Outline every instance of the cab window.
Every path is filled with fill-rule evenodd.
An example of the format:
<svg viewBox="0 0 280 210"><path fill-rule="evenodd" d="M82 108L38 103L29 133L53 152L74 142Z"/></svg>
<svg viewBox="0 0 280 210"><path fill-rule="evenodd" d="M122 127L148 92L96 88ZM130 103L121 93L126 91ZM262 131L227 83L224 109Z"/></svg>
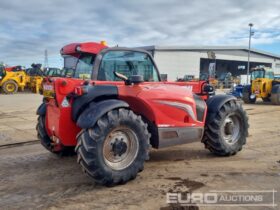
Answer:
<svg viewBox="0 0 280 210"><path fill-rule="evenodd" d="M266 71L265 78L272 79L274 79L274 72L272 71Z"/></svg>
<svg viewBox="0 0 280 210"><path fill-rule="evenodd" d="M109 81L120 81L120 79L114 75L114 71L120 73L128 77L134 75L142 75L145 81L159 81L159 76L157 71L149 55L143 52L129 51L109 51L103 56L98 73L98 80Z"/></svg>
<svg viewBox="0 0 280 210"><path fill-rule="evenodd" d="M65 56L64 57L64 68L67 69L74 69L77 63L78 59L78 58L73 56L67 55Z"/></svg>
<svg viewBox="0 0 280 210"><path fill-rule="evenodd" d="M74 76L75 69L78 61L78 57L73 56L69 55L62 56L64 57L64 64L63 71L62 75L65 77L69 77L70 78Z"/></svg>
<svg viewBox="0 0 280 210"><path fill-rule="evenodd" d="M251 80L259 79L260 78L264 78L264 75L265 71L263 70L256 70L252 72L251 75Z"/></svg>
<svg viewBox="0 0 280 210"><path fill-rule="evenodd" d="M79 58L77 63L74 75L74 78L86 79L90 79L92 74L93 69L93 65L95 56L91 54L82 54Z"/></svg>

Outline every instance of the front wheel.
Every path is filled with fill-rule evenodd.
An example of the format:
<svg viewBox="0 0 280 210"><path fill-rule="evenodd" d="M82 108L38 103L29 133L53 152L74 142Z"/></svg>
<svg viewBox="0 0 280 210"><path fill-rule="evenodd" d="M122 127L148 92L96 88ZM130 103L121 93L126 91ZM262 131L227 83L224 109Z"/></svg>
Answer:
<svg viewBox="0 0 280 210"><path fill-rule="evenodd" d="M5 94L13 94L17 92L18 90L18 85L15 81L11 80L9 80L5 82L4 83L2 87L3 90Z"/></svg>
<svg viewBox="0 0 280 210"><path fill-rule="evenodd" d="M139 171L143 170L144 161L148 158L149 139L150 135L147 129L147 125L142 121L141 117L136 115L130 110L121 108L117 110L112 110L99 119L95 125L91 128L82 130L78 137L78 143L76 147L76 151L78 156L78 162L86 173L97 183L108 186L126 183L128 181L134 179Z"/></svg>
<svg viewBox="0 0 280 210"><path fill-rule="evenodd" d="M256 101L256 96L251 93L251 85L248 85L244 87L242 91L242 100L245 102L243 103L250 104L254 104Z"/></svg>
<svg viewBox="0 0 280 210"><path fill-rule="evenodd" d="M242 149L242 147L246 142L246 138L248 135L248 118L245 111L240 104L238 104L236 100L230 100L223 105L216 113L207 116L205 128L205 133L202 141L205 145L205 147L215 154L221 156L229 156L235 154Z"/></svg>

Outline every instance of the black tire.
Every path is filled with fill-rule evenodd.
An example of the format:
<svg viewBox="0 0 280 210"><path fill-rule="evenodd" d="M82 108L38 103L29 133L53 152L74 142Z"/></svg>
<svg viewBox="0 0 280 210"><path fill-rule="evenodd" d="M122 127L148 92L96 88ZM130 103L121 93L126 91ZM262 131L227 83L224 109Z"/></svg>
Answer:
<svg viewBox="0 0 280 210"><path fill-rule="evenodd" d="M249 127L247 114L239 103L235 100L230 100L224 104L216 114L211 115L207 115L204 137L203 137L202 141L205 145L205 147L215 154L221 156L227 156L234 155L243 148L242 147L246 142L246 138L248 135L248 129ZM231 122L227 121L231 118ZM233 133L235 134L228 134Z"/></svg>
<svg viewBox="0 0 280 210"><path fill-rule="evenodd" d="M130 110L122 108L110 111L101 117L93 127L89 129L83 129L78 136L78 143L76 147L76 151L78 156L78 162L81 166L84 172L90 176L97 183L102 185L111 186L119 184L123 184L130 180L134 179L137 175L137 173L143 170L144 165L144 161L148 159L148 154L150 134L148 133L147 126L148 125L143 122L141 117L136 115ZM138 149L127 149L121 154L116 155L114 148L120 141L116 138L113 138L115 132L122 132L122 129L127 129L135 134L133 138L138 145ZM125 163L126 160L130 158L129 164L117 167L106 158L106 148L110 150L111 154L114 153L113 158L121 158L121 155L125 154L123 160L119 161L120 164ZM133 154L135 150L135 154L132 159L130 153ZM108 138L111 143L108 145ZM131 144L129 145L135 145L135 143Z"/></svg>
<svg viewBox="0 0 280 210"><path fill-rule="evenodd" d="M60 151L54 151L54 149L51 143L52 142L46 131L45 126L45 116L43 115L39 115L38 120L36 127L37 132L37 136L41 143L46 149L52 153L57 155L60 156L71 156L76 154L74 150L74 147L67 147L63 146Z"/></svg>
<svg viewBox="0 0 280 210"><path fill-rule="evenodd" d="M272 88L271 97L270 97L272 104L276 105L280 105L280 86L278 83L276 86L275 84Z"/></svg>
<svg viewBox="0 0 280 210"><path fill-rule="evenodd" d="M265 97L267 98L262 98L263 102L270 102L270 97Z"/></svg>
<svg viewBox="0 0 280 210"><path fill-rule="evenodd" d="M18 90L18 85L15 81L11 80L9 80L5 82L4 83L2 87L2 91L3 90L5 94L13 94L17 92Z"/></svg>
<svg viewBox="0 0 280 210"><path fill-rule="evenodd" d="M251 96L251 85L247 85L246 87L245 85L242 91L242 99L244 102L244 103L248 104L252 104L256 102L256 97L252 99L250 96Z"/></svg>

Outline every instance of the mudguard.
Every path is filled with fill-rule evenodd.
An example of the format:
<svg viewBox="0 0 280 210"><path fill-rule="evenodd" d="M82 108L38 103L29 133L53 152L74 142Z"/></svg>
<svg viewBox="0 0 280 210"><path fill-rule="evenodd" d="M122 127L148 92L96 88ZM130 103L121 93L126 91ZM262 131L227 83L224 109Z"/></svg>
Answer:
<svg viewBox="0 0 280 210"><path fill-rule="evenodd" d="M104 101L106 98L107 97L115 97L115 99L118 95L118 90L116 86L110 85L101 85L97 86L94 86L88 87L88 91L87 94L85 94L75 99L72 106L72 118L75 123L81 113L88 105L90 103L95 100L99 98L103 98Z"/></svg>
<svg viewBox="0 0 280 210"><path fill-rule="evenodd" d="M208 109L207 118L210 119L214 119L209 116L211 115L215 115L225 103L231 100L237 100L236 97L235 97L231 95L216 95L210 98L206 101Z"/></svg>
<svg viewBox="0 0 280 210"><path fill-rule="evenodd" d="M104 116L103 115L111 110L124 107L125 108L130 106L125 102L120 100L114 99L108 99L110 100L106 100L95 103L96 102L91 102L88 108L83 111L78 118L77 123L78 127L85 129L88 128L93 127L94 125L100 117Z"/></svg>
<svg viewBox="0 0 280 210"><path fill-rule="evenodd" d="M36 114L41 116L46 114L46 110L47 106L46 103L42 103L38 108L36 112Z"/></svg>
<svg viewBox="0 0 280 210"><path fill-rule="evenodd" d="M202 122L204 118L205 113L206 105L204 101L201 97L196 95L197 94L193 94L194 99L196 103L196 107L197 119Z"/></svg>

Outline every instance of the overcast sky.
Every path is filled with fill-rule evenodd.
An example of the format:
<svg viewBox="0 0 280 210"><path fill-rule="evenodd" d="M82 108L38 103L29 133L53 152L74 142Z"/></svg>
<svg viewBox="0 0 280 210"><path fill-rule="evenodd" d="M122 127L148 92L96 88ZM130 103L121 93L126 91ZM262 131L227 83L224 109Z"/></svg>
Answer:
<svg viewBox="0 0 280 210"><path fill-rule="evenodd" d="M275 53L280 54L280 0L215 0L211 1L195 0L122 0L117 1L97 0L0 0L0 60L11 65L24 65L28 66L33 62L44 62L44 50L48 49L50 66L62 65L59 51L62 46L72 42L95 41L106 40L110 46L118 45L130 47L134 46L153 45L248 45L248 23L253 22L255 34L252 41L253 47Z"/></svg>

